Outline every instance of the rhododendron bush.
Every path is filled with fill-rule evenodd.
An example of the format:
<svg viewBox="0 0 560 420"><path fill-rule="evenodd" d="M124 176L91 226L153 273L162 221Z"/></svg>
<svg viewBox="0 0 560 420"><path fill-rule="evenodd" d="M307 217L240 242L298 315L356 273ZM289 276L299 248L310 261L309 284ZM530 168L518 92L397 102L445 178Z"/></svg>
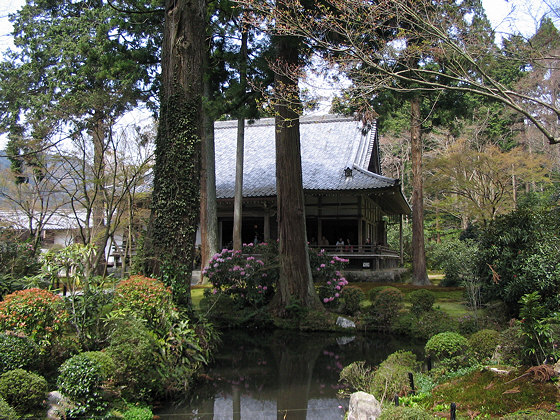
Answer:
<svg viewBox="0 0 560 420"><path fill-rule="evenodd" d="M238 303L242 306L249 306L260 307L269 303L274 293L278 274L277 251L276 244L261 243L256 245L252 244L244 244L242 251L224 249L212 257L208 265L203 271L203 275L207 276L213 286L212 294L224 293L231 296ZM348 284L347 280L342 276L341 271L348 261L338 257L329 255L323 250L310 249L310 261L314 283L318 288L320 297L323 303L330 304L338 299L344 286Z"/></svg>

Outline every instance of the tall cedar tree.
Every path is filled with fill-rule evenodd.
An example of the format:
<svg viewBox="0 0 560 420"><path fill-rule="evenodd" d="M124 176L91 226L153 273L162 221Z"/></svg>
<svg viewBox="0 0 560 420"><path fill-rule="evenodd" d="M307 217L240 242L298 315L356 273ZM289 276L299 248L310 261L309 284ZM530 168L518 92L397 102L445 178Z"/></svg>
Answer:
<svg viewBox="0 0 560 420"><path fill-rule="evenodd" d="M199 219L200 163L202 126L203 64L205 48L206 20L206 4L204 0L167 0L165 4L165 18L162 47L160 105L160 116L156 142L152 212L148 249L152 255L152 270L171 286L177 302L190 306L190 291L196 231Z"/></svg>

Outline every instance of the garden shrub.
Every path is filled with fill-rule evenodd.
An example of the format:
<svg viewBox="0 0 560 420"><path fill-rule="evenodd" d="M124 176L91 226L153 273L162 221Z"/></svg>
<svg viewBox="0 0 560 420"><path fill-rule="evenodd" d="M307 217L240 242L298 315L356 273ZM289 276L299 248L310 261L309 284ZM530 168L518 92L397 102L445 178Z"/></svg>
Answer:
<svg viewBox="0 0 560 420"><path fill-rule="evenodd" d="M436 298L434 293L428 290L424 289L420 289L412 292L407 296L412 305L411 312L417 316L419 316L423 313L430 311L432 307L435 302Z"/></svg>
<svg viewBox="0 0 560 420"><path fill-rule="evenodd" d="M365 365L365 362L361 361L352 363L344 368L340 374L340 381L346 383L352 390L359 391L363 391L372 394L379 400L388 397L392 398L396 394L401 395L405 395L411 390L408 373L416 370L418 364L416 360L416 356L410 352L401 350L390 355L375 370Z"/></svg>
<svg viewBox="0 0 560 420"><path fill-rule="evenodd" d="M161 393L161 379L159 371L158 355L161 349L156 335L147 328L142 321L129 316L128 318L115 320L112 326L112 332L110 336L110 345L104 350L109 354L116 364L114 375L117 385L123 386L123 397L131 401L150 400L154 394Z"/></svg>
<svg viewBox="0 0 560 420"><path fill-rule="evenodd" d="M25 336L21 336L10 334L6 334L0 333L0 374L12 370L20 368L30 370L37 366L38 349L37 344Z"/></svg>
<svg viewBox="0 0 560 420"><path fill-rule="evenodd" d="M102 415L107 411L108 405L107 396L104 387L105 382L110 379L112 374L109 370L115 370L115 364L111 361L110 356L100 352L85 352L76 355L64 362L59 369L59 375L57 381L57 385L60 392L71 400L74 406L67 414L72 417L79 416L98 416Z"/></svg>
<svg viewBox="0 0 560 420"><path fill-rule="evenodd" d="M484 362L492 357L499 341L500 334L498 331L487 329L483 329L473 334L468 340L469 352L477 362Z"/></svg>
<svg viewBox="0 0 560 420"><path fill-rule="evenodd" d="M457 331L457 323L450 315L443 311L439 310L432 310L422 314L411 332L413 337L424 339L428 339L436 334L448 331Z"/></svg>
<svg viewBox="0 0 560 420"><path fill-rule="evenodd" d="M310 249L309 254L311 270L314 284L318 289L318 294L321 301L328 307L338 306L342 289L349 283L342 274L341 270L345 267L349 260L341 258L337 256L331 256L323 250L318 251Z"/></svg>
<svg viewBox="0 0 560 420"><path fill-rule="evenodd" d="M378 418L378 420L432 420L436 418L433 414L429 413L421 408L417 407L399 406L388 405L383 407L381 414Z"/></svg>
<svg viewBox="0 0 560 420"><path fill-rule="evenodd" d="M0 396L0 419L5 420L15 420L19 418L19 417L16 412L5 400L5 399Z"/></svg>
<svg viewBox="0 0 560 420"><path fill-rule="evenodd" d="M480 237L477 274L483 283L483 296L487 301L499 299L505 302L508 306L511 316L517 316L520 300L523 295L535 291L539 293L546 308L551 312L558 309L558 289L560 285L560 260L556 257L560 251L560 236L549 233L558 232L560 223L557 212L544 208L540 208L521 204L518 210L496 218L485 228Z"/></svg>
<svg viewBox="0 0 560 420"><path fill-rule="evenodd" d="M16 410L19 414L28 413L32 413L42 406L46 398L48 390L48 385L46 379L39 375L22 369L16 369L4 373L0 377L0 394L8 404Z"/></svg>
<svg viewBox="0 0 560 420"><path fill-rule="evenodd" d="M522 335L521 327L518 323L500 332L496 354L497 353L497 362L516 366L528 362L524 352L526 345L526 337Z"/></svg>
<svg viewBox="0 0 560 420"><path fill-rule="evenodd" d="M365 294L359 287L351 286L345 286L342 291L343 305L343 310L345 314L354 315L361 310L360 304L365 298Z"/></svg>
<svg viewBox="0 0 560 420"><path fill-rule="evenodd" d="M378 293L383 290L389 289L393 289L400 290L392 286L378 286L369 290L367 294L368 300L372 303L373 303Z"/></svg>
<svg viewBox="0 0 560 420"><path fill-rule="evenodd" d="M404 306L403 301L404 297L402 293L399 289L392 287L388 287L381 290L377 293L373 302L370 308L373 323L376 327L381 329L386 328L391 328L394 320L398 317L400 312Z"/></svg>
<svg viewBox="0 0 560 420"><path fill-rule="evenodd" d="M273 245L262 243L257 245L249 244L244 246L242 251L224 249L210 259L208 266L203 269L202 274L208 277L214 288L214 293L221 293L231 296L239 306L262 307L269 303L273 295L277 276L277 266L270 258L262 257L254 255L271 255Z"/></svg>
<svg viewBox="0 0 560 420"><path fill-rule="evenodd" d="M425 350L426 356L432 357L453 367L455 367L461 363L461 359L465 354L468 348L468 342L466 338L455 332L444 332L435 335L429 339L425 346Z"/></svg>
<svg viewBox="0 0 560 420"><path fill-rule="evenodd" d="M40 265L33 248L32 244L13 240L9 240L0 242L0 278L3 277L15 280L28 276L33 276L38 272ZM7 293L2 290L3 294L12 293L17 290L11 290L8 286Z"/></svg>
<svg viewBox="0 0 560 420"><path fill-rule="evenodd" d="M435 264L443 269L445 276L440 285L449 287L452 286L459 286L466 279L473 278L476 270L476 258L478 250L476 242L472 240L448 239L435 245L432 251Z"/></svg>
<svg viewBox="0 0 560 420"><path fill-rule="evenodd" d="M171 288L165 286L162 282L158 280L137 275L125 280L120 281L115 289L113 303L113 307L118 311L124 309L129 310L133 313L135 317L146 321L149 328L163 335L166 333L170 326L170 314L174 309Z"/></svg>
<svg viewBox="0 0 560 420"><path fill-rule="evenodd" d="M66 328L69 315L65 308L64 302L62 298L48 291L36 288L26 290L18 291L4 297L4 301L0 302L0 331L11 331L25 334L42 346L47 346L60 337Z"/></svg>
<svg viewBox="0 0 560 420"><path fill-rule="evenodd" d="M123 420L152 420L154 416L151 409L148 407L141 407L135 406L127 409L123 414Z"/></svg>
<svg viewBox="0 0 560 420"><path fill-rule="evenodd" d="M475 333L480 330L480 318L470 313L467 314L462 316L458 320L458 332L463 335L467 336Z"/></svg>

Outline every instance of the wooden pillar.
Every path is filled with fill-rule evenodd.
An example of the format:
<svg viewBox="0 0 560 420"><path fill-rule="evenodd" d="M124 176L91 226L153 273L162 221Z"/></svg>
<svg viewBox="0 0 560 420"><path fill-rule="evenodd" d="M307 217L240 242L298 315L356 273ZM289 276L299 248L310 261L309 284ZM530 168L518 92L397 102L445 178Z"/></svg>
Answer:
<svg viewBox="0 0 560 420"><path fill-rule="evenodd" d="M322 212L322 196L319 195L317 199L317 238L318 244L321 244L323 234L322 229L322 218L321 220Z"/></svg>
<svg viewBox="0 0 560 420"><path fill-rule="evenodd" d="M265 203L264 213L263 234L263 240L268 243L270 240L270 210Z"/></svg>
<svg viewBox="0 0 560 420"><path fill-rule="evenodd" d="M218 226L218 252L222 252L220 251L224 248L223 243L223 222L220 220L219 219Z"/></svg>
<svg viewBox="0 0 560 420"><path fill-rule="evenodd" d="M399 247L400 265L403 266L404 264L404 259L403 238L403 214L399 215Z"/></svg>

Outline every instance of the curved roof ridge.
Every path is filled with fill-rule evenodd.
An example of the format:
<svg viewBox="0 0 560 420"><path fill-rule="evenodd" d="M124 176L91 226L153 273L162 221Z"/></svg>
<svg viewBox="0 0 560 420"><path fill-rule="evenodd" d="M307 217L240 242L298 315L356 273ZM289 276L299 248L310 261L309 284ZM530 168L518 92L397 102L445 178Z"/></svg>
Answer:
<svg viewBox="0 0 560 420"><path fill-rule="evenodd" d="M400 184L400 180L398 179L387 177L370 171L359 166L354 163L353 168L363 173L363 174L371 176L382 181L390 183L392 185L396 185Z"/></svg>

